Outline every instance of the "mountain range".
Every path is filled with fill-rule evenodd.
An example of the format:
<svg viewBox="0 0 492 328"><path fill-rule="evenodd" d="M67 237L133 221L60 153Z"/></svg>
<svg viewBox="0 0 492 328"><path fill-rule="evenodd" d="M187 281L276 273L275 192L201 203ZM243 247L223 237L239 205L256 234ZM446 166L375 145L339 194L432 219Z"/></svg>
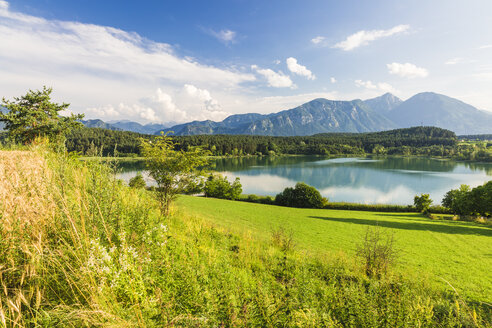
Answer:
<svg viewBox="0 0 492 328"><path fill-rule="evenodd" d="M81 122L87 127L96 128L100 128L113 130L117 130L130 131L145 134L153 134L157 131L163 130L175 125L175 122L171 122L163 124L159 124L151 123L143 125L139 123L127 120L117 121L111 121L105 122L99 119L93 119L89 120L82 120Z"/></svg>
<svg viewBox="0 0 492 328"><path fill-rule="evenodd" d="M440 94L424 91L404 101L389 93L368 100L337 101L318 98L294 108L270 114L249 113L232 115L219 122L209 120L203 121L197 121L181 124L150 124L144 125L130 121L114 121L106 123L100 120L83 121L86 126L125 130L149 134L158 134L162 131L177 135L220 134L268 135L277 136L308 135L329 132L369 132L423 125L440 127L453 131L457 134L477 134L492 133L492 114L478 109L459 100Z"/></svg>

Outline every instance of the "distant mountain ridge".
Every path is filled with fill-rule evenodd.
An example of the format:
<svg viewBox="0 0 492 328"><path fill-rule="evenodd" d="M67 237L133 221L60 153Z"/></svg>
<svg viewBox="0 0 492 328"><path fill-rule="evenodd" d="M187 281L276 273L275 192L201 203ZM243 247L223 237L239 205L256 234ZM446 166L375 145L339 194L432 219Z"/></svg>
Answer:
<svg viewBox="0 0 492 328"><path fill-rule="evenodd" d="M434 126L451 130L458 134L481 134L492 133L492 114L478 109L459 100L432 92L423 92L403 101L390 93L374 98L365 100L337 101L318 98L294 108L270 114L249 113L232 115L219 122L209 120L203 121L196 121L173 125L169 124L150 124L144 125L130 121L115 121L106 123L99 120L89 120L88 126L118 129L148 134L158 134L162 131L175 135L226 134L265 135L276 136L311 135L320 133L341 132L372 132L423 125L428 126Z"/></svg>
<svg viewBox="0 0 492 328"><path fill-rule="evenodd" d="M143 125L139 123L133 121L125 120L117 121L119 120L105 122L99 119L91 119L89 120L82 120L81 122L87 127L96 128L100 128L114 130L119 130L135 132L145 134L153 134L161 130L166 129L175 124L175 122L170 122L165 124L161 124L151 123Z"/></svg>
<svg viewBox="0 0 492 328"><path fill-rule="evenodd" d="M457 134L483 134L492 132L492 114L478 109L459 100L440 94L429 92L424 92L413 96L392 110L388 112L387 117L398 125L403 127L421 125L430 125L439 127L453 131Z"/></svg>
<svg viewBox="0 0 492 328"><path fill-rule="evenodd" d="M318 98L295 108L275 113L265 115L259 114L241 114L230 116L221 122L207 121L197 121L181 124L165 130L163 132L171 132L176 135L213 134L234 134L257 135L286 136L297 135L301 136L327 132L367 132L392 129L397 127L393 122L375 112L361 100L347 101L336 101Z"/></svg>

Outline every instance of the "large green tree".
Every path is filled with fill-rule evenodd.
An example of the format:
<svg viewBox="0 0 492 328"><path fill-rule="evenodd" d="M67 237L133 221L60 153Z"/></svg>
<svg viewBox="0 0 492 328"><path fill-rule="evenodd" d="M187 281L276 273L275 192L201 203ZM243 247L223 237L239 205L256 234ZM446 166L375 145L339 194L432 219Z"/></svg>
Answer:
<svg viewBox="0 0 492 328"><path fill-rule="evenodd" d="M46 137L52 142L60 143L65 141L65 135L72 129L84 126L79 120L83 118L83 114L66 116L62 116L60 112L68 109L69 105L66 103L58 104L51 101L52 88L43 87L43 90L29 90L26 95L19 97L15 97L13 101L9 101L3 97L1 106L5 108L0 112L0 122L4 122L9 138L16 142L30 143L38 137Z"/></svg>

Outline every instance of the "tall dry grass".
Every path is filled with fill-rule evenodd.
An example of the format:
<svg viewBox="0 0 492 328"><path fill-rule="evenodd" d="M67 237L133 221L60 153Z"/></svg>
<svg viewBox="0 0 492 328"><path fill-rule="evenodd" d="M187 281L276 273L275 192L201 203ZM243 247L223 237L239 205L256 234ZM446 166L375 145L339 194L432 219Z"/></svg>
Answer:
<svg viewBox="0 0 492 328"><path fill-rule="evenodd" d="M107 325L126 326L133 325L115 314L111 296L102 294L98 289L97 272L92 272L86 267L91 255L91 245L120 245L119 236L125 227L120 216L125 209L131 212L137 198L133 197L122 198L121 189L127 189L115 180L106 167L95 165L89 167L81 165L77 160L50 152L45 146L38 146L28 151L0 151L0 324L6 327L48 326L52 325L73 326L87 325L92 326ZM125 190L131 193L137 191ZM152 201L149 196L147 202Z"/></svg>

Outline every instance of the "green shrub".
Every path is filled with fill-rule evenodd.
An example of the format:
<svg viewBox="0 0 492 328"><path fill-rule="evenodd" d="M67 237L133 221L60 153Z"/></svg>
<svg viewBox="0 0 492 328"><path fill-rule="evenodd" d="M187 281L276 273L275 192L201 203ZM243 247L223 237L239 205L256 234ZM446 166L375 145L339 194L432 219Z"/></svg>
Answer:
<svg viewBox="0 0 492 328"><path fill-rule="evenodd" d="M139 172L137 175L129 180L129 185L130 187L139 189L144 188L146 187L146 183L141 173Z"/></svg>
<svg viewBox="0 0 492 328"><path fill-rule="evenodd" d="M414 198L414 205L418 211L425 214L429 212L430 205L432 204L432 200L430 198L429 194L421 194L420 196L416 195Z"/></svg>
<svg viewBox="0 0 492 328"><path fill-rule="evenodd" d="M303 208L322 208L326 204L327 200L326 198L323 198L317 189L302 182L298 182L294 188L286 187L283 192L278 194L275 198L275 203L279 205L284 206Z"/></svg>
<svg viewBox="0 0 492 328"><path fill-rule="evenodd" d="M236 200L239 198L242 192L242 186L238 177L234 182L230 183L226 177L210 175L204 186L204 193L206 197L211 197L223 199Z"/></svg>
<svg viewBox="0 0 492 328"><path fill-rule="evenodd" d="M247 201L250 202L258 202L259 198L257 195L253 194L249 194L247 197Z"/></svg>

